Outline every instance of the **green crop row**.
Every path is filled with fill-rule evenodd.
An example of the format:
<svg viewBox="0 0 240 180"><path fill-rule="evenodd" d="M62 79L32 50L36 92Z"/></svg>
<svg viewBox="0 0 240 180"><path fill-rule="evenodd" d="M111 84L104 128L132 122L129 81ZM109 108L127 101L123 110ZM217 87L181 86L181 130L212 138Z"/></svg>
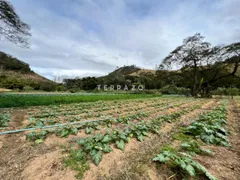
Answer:
<svg viewBox="0 0 240 180"><path fill-rule="evenodd" d="M38 95L40 94L1 94L0 97L0 108L15 107L33 106L44 105L63 104L81 102L90 102L102 100L111 100L126 99L145 98L154 97L158 97L161 95L145 94L92 94L88 95L84 94L72 94L74 95L68 94L60 94L62 95L56 94L44 94Z"/></svg>
<svg viewBox="0 0 240 180"><path fill-rule="evenodd" d="M180 147L175 147L167 146L163 147L160 153L156 155L153 159L154 162L163 163L169 165L175 173L174 176L180 177L185 180L190 177L196 179L196 176L203 175L211 180L217 180L217 178L210 174L206 168L199 163L193 159L196 154L203 155L215 155L211 150L202 148L201 145L208 144L220 145L225 146L230 146L227 136L229 135L223 126L227 123L227 112L225 103L224 103L212 111L208 113L201 114L198 119L189 126L181 130L181 132L175 135L174 138L182 141Z"/></svg>
<svg viewBox="0 0 240 180"><path fill-rule="evenodd" d="M178 112L172 113L166 120L166 116L161 116L155 119L150 120L146 121L141 121L137 123L124 122L128 125L123 129L109 129L103 134L97 134L84 138L80 138L75 141L79 144L79 149L70 149L70 155L65 161L67 165L78 171L78 177L82 177L84 172L88 167L87 163L88 157L91 157L96 166L99 164L103 157L103 153L108 153L112 151L112 144L114 144L116 148L120 149L120 150L124 151L125 145L129 142L131 138L135 138L139 141L143 141L144 139L149 133L158 134L160 128L164 122L171 122L175 121L183 115L199 107L199 104L188 109L185 109Z"/></svg>

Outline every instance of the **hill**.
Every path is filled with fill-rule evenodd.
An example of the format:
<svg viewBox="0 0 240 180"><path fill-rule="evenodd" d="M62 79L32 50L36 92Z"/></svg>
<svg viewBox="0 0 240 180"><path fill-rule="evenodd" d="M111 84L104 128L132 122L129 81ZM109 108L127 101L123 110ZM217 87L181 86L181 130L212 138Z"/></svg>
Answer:
<svg viewBox="0 0 240 180"><path fill-rule="evenodd" d="M0 88L15 89L20 89L20 90L25 89L44 90L49 91L54 90L57 84L56 83L47 79L43 77L31 70L30 66L26 63L5 53L0 51Z"/></svg>
<svg viewBox="0 0 240 180"><path fill-rule="evenodd" d="M119 68L105 76L104 76L97 78L99 84L106 85L122 85L120 86L135 84L143 84L148 88L153 89L158 87L155 87L154 79L156 76L156 71L154 70L146 69L142 69L134 65L130 65L132 66L124 66Z"/></svg>
<svg viewBox="0 0 240 180"><path fill-rule="evenodd" d="M102 88L105 85L109 86L112 85L116 88L118 84L123 88L126 84L130 87L133 85L144 85L145 89L166 89L170 94L178 88L182 91L184 88L189 90L192 86L193 82L193 75L194 69L191 67L183 67L182 69L174 70L158 70L142 69L133 65L129 66L125 66L118 68L112 72L107 75L100 77L89 77L70 79L64 79L64 86L73 92L77 92L81 90L94 90L99 84ZM199 66L197 73L198 82L198 86L201 87L201 81L204 83L211 81L209 86L213 91L219 87L231 88L232 87L240 88L240 83L239 78L232 76L231 73L234 69L234 64L235 60L236 59L232 58L225 62L220 62L207 66ZM237 70L236 76L240 77L240 67Z"/></svg>
<svg viewBox="0 0 240 180"><path fill-rule="evenodd" d="M142 69L134 65L130 65L132 66L124 66L117 69L105 76L100 77L99 79L107 80L111 81L118 80L131 80L133 82L138 82L139 77L140 79L151 76L152 77L154 77L155 76L157 71L156 70L146 69Z"/></svg>
<svg viewBox="0 0 240 180"><path fill-rule="evenodd" d="M156 70L146 69L142 69L134 65L130 65L132 66L125 66L121 67L110 73L106 76L103 77L121 76L129 76L127 75L134 76L142 76L146 75L150 73L153 75L156 74Z"/></svg>

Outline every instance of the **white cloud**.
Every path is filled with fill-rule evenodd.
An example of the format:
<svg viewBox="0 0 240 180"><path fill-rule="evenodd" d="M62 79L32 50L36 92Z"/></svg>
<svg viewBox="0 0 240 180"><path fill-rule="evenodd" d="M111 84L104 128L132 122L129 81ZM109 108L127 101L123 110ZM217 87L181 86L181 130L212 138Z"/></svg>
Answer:
<svg viewBox="0 0 240 180"><path fill-rule="evenodd" d="M32 67L33 71L35 71L45 76L46 77L51 79L54 75L54 77L65 78L81 77L92 76L103 76L104 74L104 73L100 71L86 70L71 69L66 69L48 68L44 68Z"/></svg>
<svg viewBox="0 0 240 180"><path fill-rule="evenodd" d="M57 73L70 76L100 75L105 74L115 69L116 66L121 66L125 64L135 64L141 67L148 68L153 68L172 50L178 45L182 43L182 39L197 32L203 33L209 41L215 44L229 43L240 40L240 12L238 8L240 5L240 0L215 0L183 1L171 0L167 1L149 0L134 1L120 0L108 0L96 1L92 0L78 1L69 1L65 0L59 1L45 1L11 0L14 6L24 21L30 24L32 28L31 49L23 49L6 42L0 42L0 50L4 51L30 64L36 72L52 79Z"/></svg>

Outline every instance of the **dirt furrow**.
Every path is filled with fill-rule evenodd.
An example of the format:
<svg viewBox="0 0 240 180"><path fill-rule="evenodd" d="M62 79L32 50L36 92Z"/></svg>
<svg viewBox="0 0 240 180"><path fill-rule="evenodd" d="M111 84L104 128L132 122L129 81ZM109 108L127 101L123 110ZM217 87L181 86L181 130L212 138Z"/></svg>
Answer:
<svg viewBox="0 0 240 180"><path fill-rule="evenodd" d="M97 167L93 164L90 165L90 170L85 173L84 180L114 179L132 179L134 176L136 180L137 179L141 179L142 174L138 174L138 169L145 169L145 160L149 161L149 154L151 154L153 150L155 151L159 147L171 140L172 135L178 128L176 127L180 126L187 121L193 120L196 116L205 110L197 109L181 117L179 121L171 123L165 123L160 130L160 135L153 135L145 139L146 140L142 143L134 139L129 142L126 146L124 152L118 149L114 149L111 153L104 154L103 159ZM201 107L213 107L216 105L215 101L210 101ZM135 177L137 173L139 176Z"/></svg>

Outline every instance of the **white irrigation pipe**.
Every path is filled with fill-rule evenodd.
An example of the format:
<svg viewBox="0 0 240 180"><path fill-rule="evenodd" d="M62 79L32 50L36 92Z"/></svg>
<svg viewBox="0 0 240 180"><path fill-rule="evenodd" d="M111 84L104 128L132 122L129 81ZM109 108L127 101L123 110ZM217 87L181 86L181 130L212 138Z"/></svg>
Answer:
<svg viewBox="0 0 240 180"><path fill-rule="evenodd" d="M14 130L2 132L0 132L0 135L9 134L23 132L27 131L31 131L41 129L46 129L56 127L61 127L65 126L70 125L82 124L90 122L96 122L108 120L109 119L103 119L99 120L91 120L76 122L67 123L54 125L49 126L37 127L33 128L29 128Z"/></svg>
<svg viewBox="0 0 240 180"><path fill-rule="evenodd" d="M108 120L109 118L105 119L97 120L88 120L84 121L76 122L67 123L54 125L41 127L32 128L28 128L15 130L10 131L0 132L0 135L9 134L23 132L27 131L31 131L41 129L46 129L56 127L61 127L69 125L82 124L90 122L96 122ZM185 109L184 107L183 109ZM207 110L206 108L205 110ZM167 110L167 107L166 108Z"/></svg>
<svg viewBox="0 0 240 180"><path fill-rule="evenodd" d="M95 122L108 120L109 118L105 119L99 120L90 120L77 122L67 123L54 125L48 126L39 127L33 128L29 128L14 130L2 132L0 132L0 135L9 134L17 133L21 132L30 131L41 129L46 129L56 127L61 127L69 125L82 124L90 122Z"/></svg>

